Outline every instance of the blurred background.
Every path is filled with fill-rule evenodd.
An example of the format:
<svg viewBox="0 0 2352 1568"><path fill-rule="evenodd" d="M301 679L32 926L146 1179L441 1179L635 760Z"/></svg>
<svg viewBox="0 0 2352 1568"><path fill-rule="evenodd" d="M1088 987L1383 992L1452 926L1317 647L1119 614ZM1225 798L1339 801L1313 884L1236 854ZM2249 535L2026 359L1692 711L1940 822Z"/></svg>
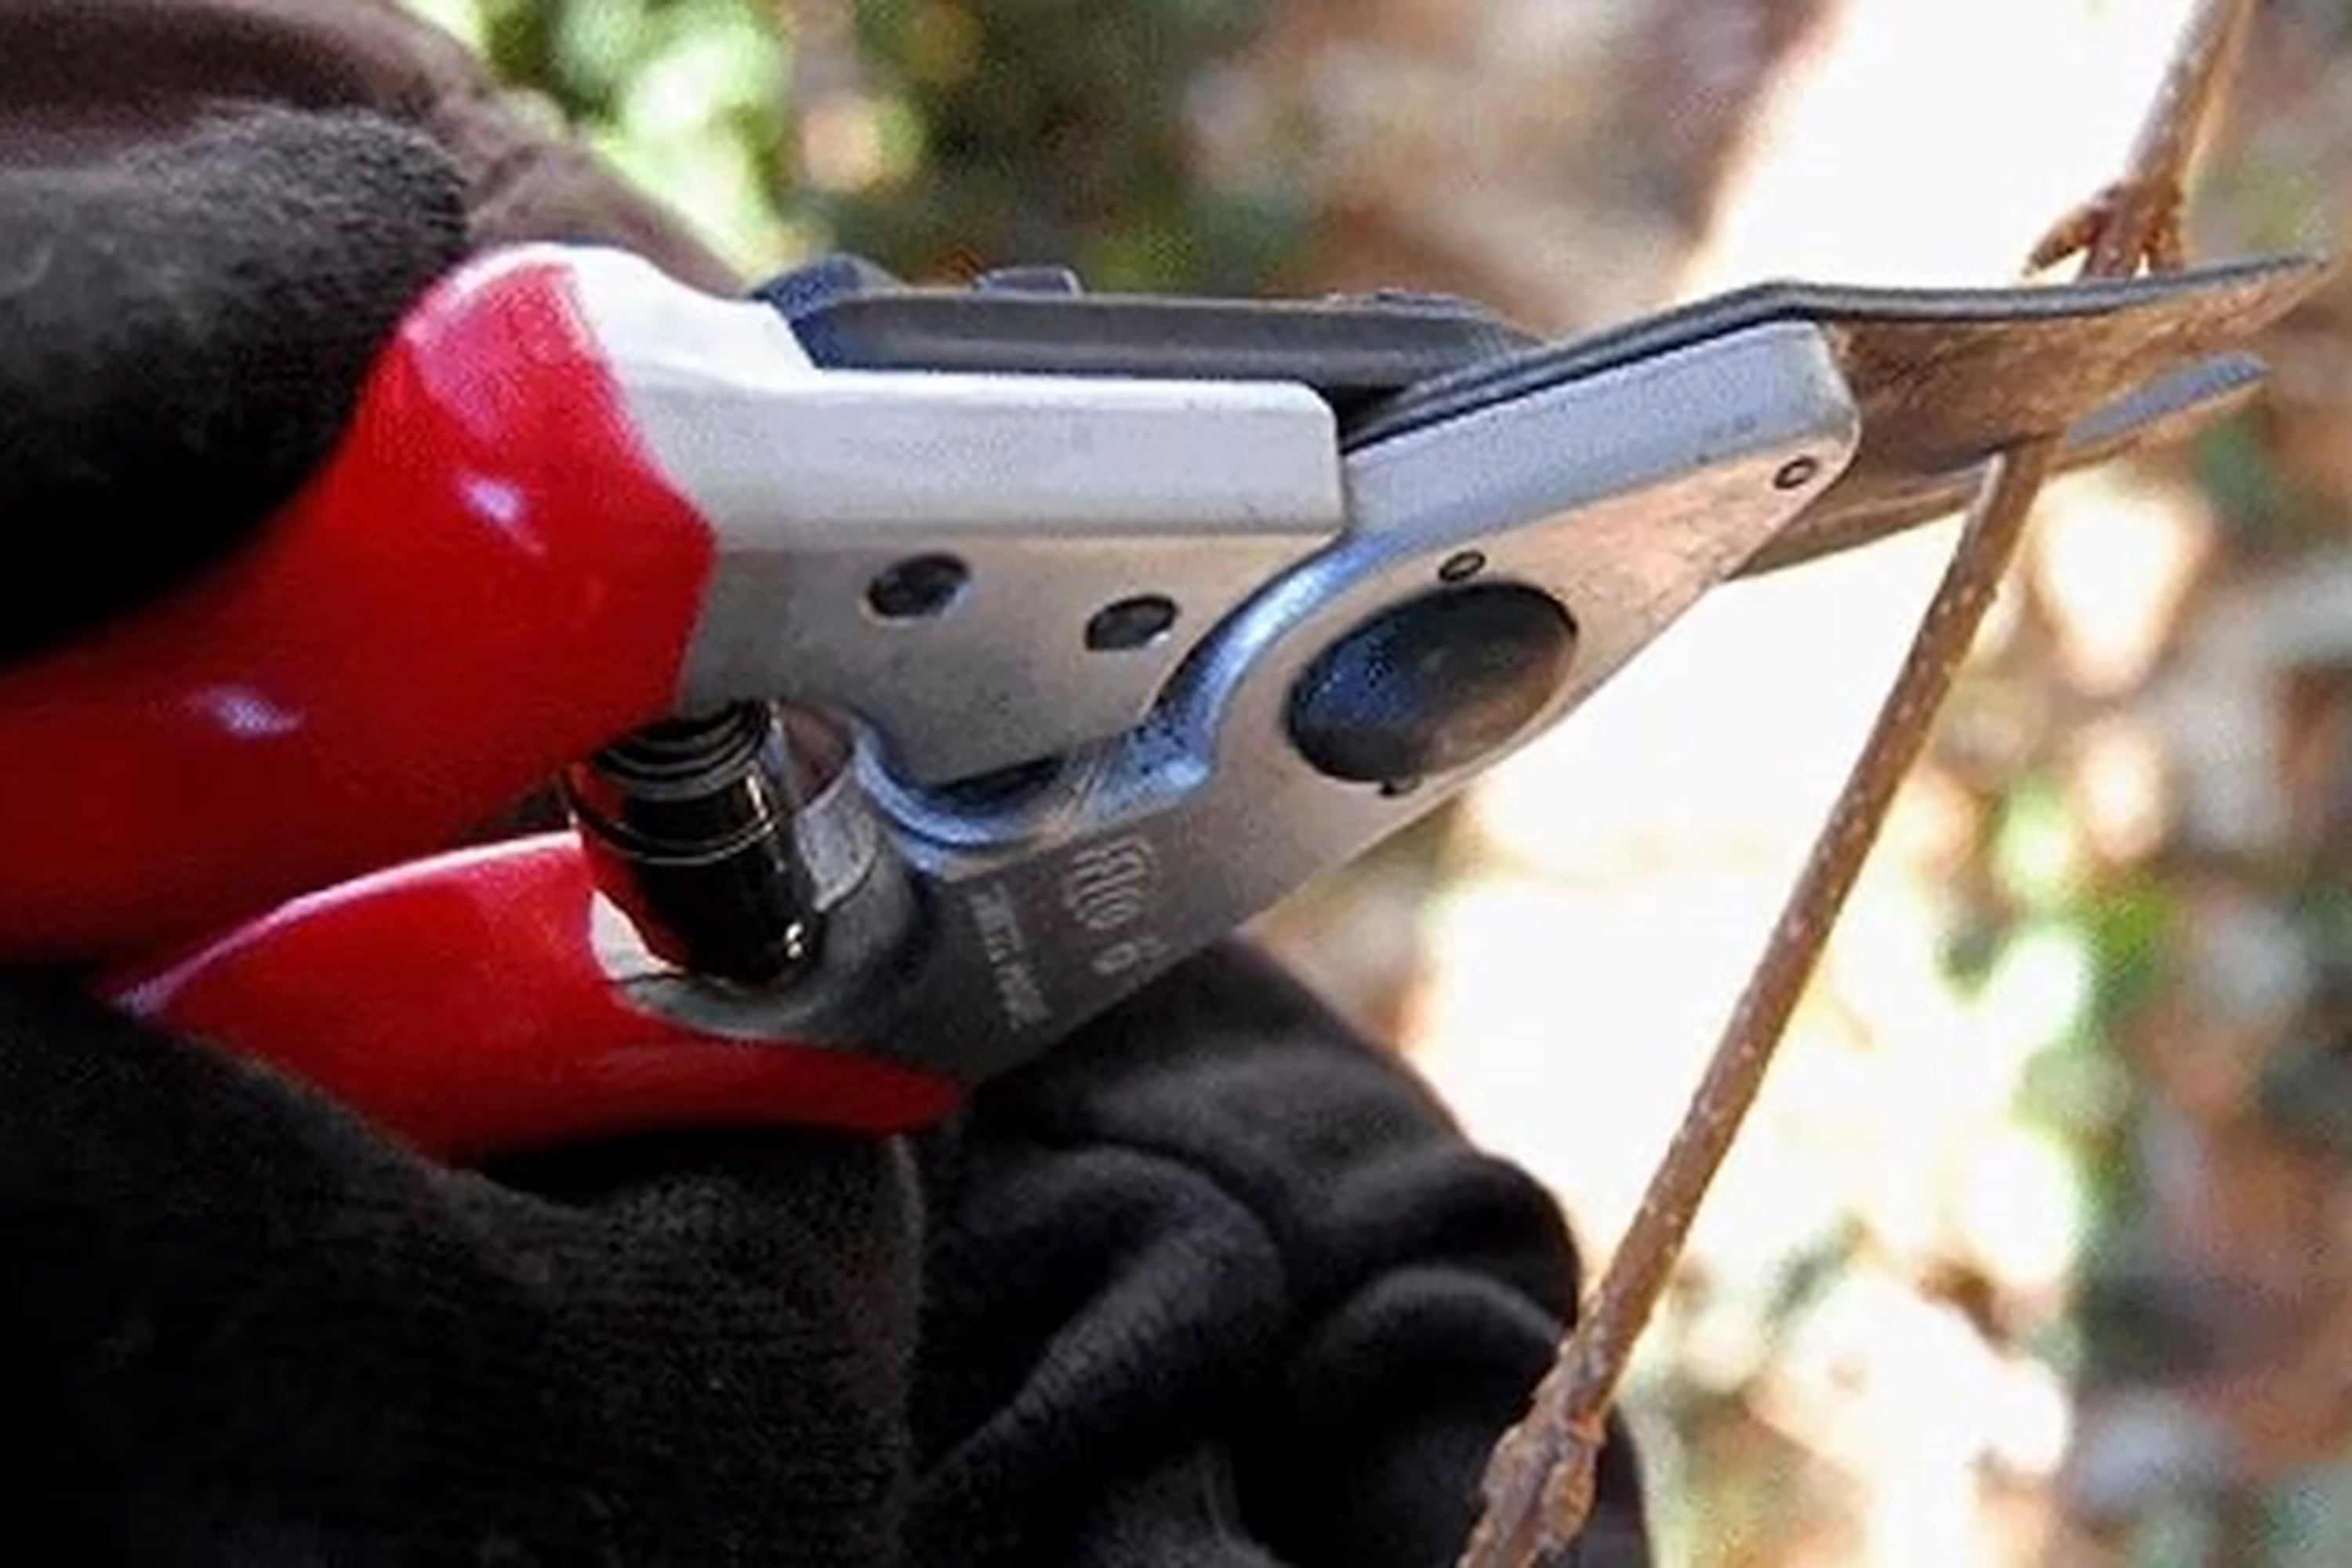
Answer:
<svg viewBox="0 0 2352 1568"><path fill-rule="evenodd" d="M2337 284L2273 336L2267 402L2185 448L2059 484L1924 768L1910 785L1644 1353L1629 1405L1646 1447L1668 1564L2339 1564L2352 1561L2352 285ZM1391 285L1462 292L1558 335L1765 276L1917 285L2005 281L2042 227L2117 171L2188 0L416 0L758 273L841 246L923 280L1020 261L1070 261L1097 288L1300 292ZM1596 1262L1613 1245L1950 547L1948 525L1714 598L1591 706L1436 820L1275 913L1262 929L1349 1011L1413 1056L1480 1140L1534 1168L1562 1194ZM2352 0L2269 0L2191 214L2199 255L2330 247L2352 204Z"/></svg>

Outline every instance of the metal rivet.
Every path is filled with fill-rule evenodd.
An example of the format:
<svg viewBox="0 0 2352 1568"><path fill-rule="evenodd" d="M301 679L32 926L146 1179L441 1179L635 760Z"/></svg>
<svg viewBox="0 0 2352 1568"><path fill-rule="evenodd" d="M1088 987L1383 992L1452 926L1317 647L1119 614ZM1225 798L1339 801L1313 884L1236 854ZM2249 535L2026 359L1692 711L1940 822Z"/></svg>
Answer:
<svg viewBox="0 0 2352 1568"><path fill-rule="evenodd" d="M947 554L929 554L905 559L878 573L868 584L866 596L870 610L885 620L908 620L933 617L944 612L960 597L970 579L970 569L961 560Z"/></svg>
<svg viewBox="0 0 2352 1568"><path fill-rule="evenodd" d="M1465 550L1457 552L1446 559L1440 567L1438 574L1440 581L1449 584L1464 582L1483 571L1488 563L1483 553L1475 550Z"/></svg>
<svg viewBox="0 0 2352 1568"><path fill-rule="evenodd" d="M1085 631L1086 647L1096 651L1112 651L1139 648L1159 640L1176 622L1179 612L1175 602L1161 595L1143 595L1119 600L1103 607L1089 619Z"/></svg>
<svg viewBox="0 0 2352 1568"><path fill-rule="evenodd" d="M1773 479L1775 488L1784 490L1798 489L1811 481L1821 470L1819 459L1810 456L1800 456L1783 464L1776 473Z"/></svg>

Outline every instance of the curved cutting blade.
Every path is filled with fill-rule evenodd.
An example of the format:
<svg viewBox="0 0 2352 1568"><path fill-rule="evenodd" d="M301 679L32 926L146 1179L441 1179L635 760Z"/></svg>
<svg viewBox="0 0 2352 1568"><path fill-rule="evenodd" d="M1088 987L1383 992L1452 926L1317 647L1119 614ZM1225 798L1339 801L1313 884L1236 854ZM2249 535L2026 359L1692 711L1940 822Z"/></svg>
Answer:
<svg viewBox="0 0 2352 1568"><path fill-rule="evenodd" d="M2078 466L2179 436L2244 402L2261 382L2261 363L2240 350L2319 285L2327 268L2315 258L2291 257L2235 262L2136 279L1990 289L1886 289L1777 282L1738 290L1565 344L1519 352L1418 385L1348 427L1347 445L1359 447L1601 370L1675 352L1773 321L1806 321L1827 330L1862 419L1862 446L1847 470L1743 569L1750 574L1843 550L1964 506L1983 464L2006 445L2056 430L2069 432L2064 463Z"/></svg>

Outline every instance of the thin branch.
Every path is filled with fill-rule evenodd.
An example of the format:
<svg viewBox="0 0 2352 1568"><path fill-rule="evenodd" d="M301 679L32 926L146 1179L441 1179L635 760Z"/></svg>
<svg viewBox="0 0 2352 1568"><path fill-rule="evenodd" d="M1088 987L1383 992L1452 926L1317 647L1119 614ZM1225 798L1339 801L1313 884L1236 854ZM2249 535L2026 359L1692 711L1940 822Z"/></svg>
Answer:
<svg viewBox="0 0 2352 1568"><path fill-rule="evenodd" d="M1540 1568L1571 1546L1591 1510L1608 1414L1635 1342L1670 1276L1698 1206L1754 1101L1772 1057L1898 788L1925 747L1943 702L2012 561L2032 504L2056 461L2061 439L2054 434L2015 444L1995 458L1971 506L1964 532L1864 748L1812 850L1608 1273L1535 1394L1528 1412L1496 1445L1484 1481L1486 1510L1461 1560L1461 1568ZM2146 264L2177 265L2183 187L2190 156L2217 102L2252 0L2199 0L2139 135L2126 178L2056 228L2035 252L2036 265L2049 265L2089 245L2084 277L2127 278Z"/></svg>

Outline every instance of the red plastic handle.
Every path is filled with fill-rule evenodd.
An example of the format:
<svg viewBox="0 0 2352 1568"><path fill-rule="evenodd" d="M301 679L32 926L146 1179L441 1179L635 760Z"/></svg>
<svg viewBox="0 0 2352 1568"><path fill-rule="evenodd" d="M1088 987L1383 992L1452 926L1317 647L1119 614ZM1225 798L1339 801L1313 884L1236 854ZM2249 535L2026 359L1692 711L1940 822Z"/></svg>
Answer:
<svg viewBox="0 0 2352 1568"><path fill-rule="evenodd" d="M446 846L572 760L669 710L714 555L709 531L645 454L562 253L539 248L478 263L442 283L410 314L370 376L346 437L329 464L250 549L147 614L0 679L0 962L133 960L333 880ZM462 1159L595 1136L687 1125L795 1123L886 1131L934 1121L953 1104L953 1085L856 1049L712 1036L638 1008L599 966L591 942L592 886L576 842L562 837L445 856L308 895L160 966L119 970L104 988L131 1011L290 1069L434 1155Z"/></svg>
<svg viewBox="0 0 2352 1568"><path fill-rule="evenodd" d="M645 458L559 254L525 250L454 274L416 307L371 374L348 436L329 465L251 549L147 614L0 679L0 961L120 959L264 910L277 900L451 843L566 763L668 709L713 554L709 531Z"/></svg>
<svg viewBox="0 0 2352 1568"><path fill-rule="evenodd" d="M953 1084L856 1049L708 1035L634 1006L602 970L592 943L592 884L576 841L566 834L459 852L368 878L291 903L227 939L162 966L114 975L105 989L128 1009L184 1032L223 1040L325 1089L428 1153L457 1160L602 1136L670 1128L793 1123L885 1133L928 1124L953 1107Z"/></svg>

